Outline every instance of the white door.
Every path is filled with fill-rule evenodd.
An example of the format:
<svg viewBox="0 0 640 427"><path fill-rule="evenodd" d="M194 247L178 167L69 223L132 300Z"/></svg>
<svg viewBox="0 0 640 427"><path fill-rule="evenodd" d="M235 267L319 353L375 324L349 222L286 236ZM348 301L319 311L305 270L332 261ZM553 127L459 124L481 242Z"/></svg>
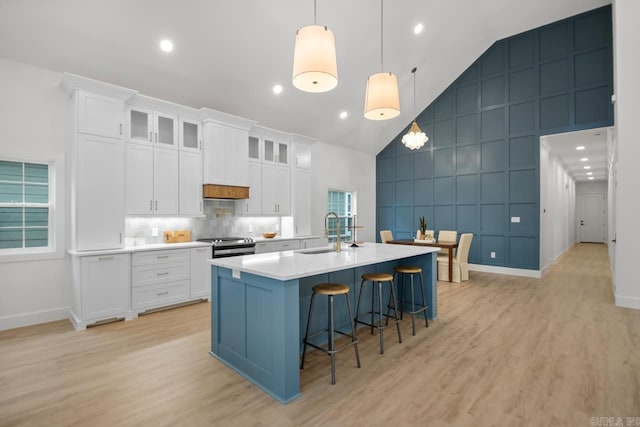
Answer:
<svg viewBox="0 0 640 427"><path fill-rule="evenodd" d="M126 143L125 146L125 211L126 214L151 214L154 212L153 203L154 198L153 191L153 182L154 178L153 174L154 148L149 145Z"/></svg>
<svg viewBox="0 0 640 427"><path fill-rule="evenodd" d="M580 242L604 243L605 233L605 197L603 193L597 194L582 194L580 197L581 216L580 221Z"/></svg>
<svg viewBox="0 0 640 427"><path fill-rule="evenodd" d="M76 187L76 245L75 250L93 250L123 248L124 244L123 234L124 230L124 142L118 139L89 135L80 135L78 142L78 149Z"/></svg>
<svg viewBox="0 0 640 427"><path fill-rule="evenodd" d="M157 214L167 214L174 215L178 214L179 208L179 151L164 148L154 147L154 212Z"/></svg>
<svg viewBox="0 0 640 427"><path fill-rule="evenodd" d="M211 265L207 261L212 255L212 251L211 247L203 247L199 248L192 248L190 253L191 285L190 294L191 298L196 298L209 297L211 284Z"/></svg>
<svg viewBox="0 0 640 427"><path fill-rule="evenodd" d="M179 193L180 203L180 214L185 215L199 215L203 213L202 161L202 157L200 153L182 151L179 154L179 163L180 177L179 181L180 189Z"/></svg>

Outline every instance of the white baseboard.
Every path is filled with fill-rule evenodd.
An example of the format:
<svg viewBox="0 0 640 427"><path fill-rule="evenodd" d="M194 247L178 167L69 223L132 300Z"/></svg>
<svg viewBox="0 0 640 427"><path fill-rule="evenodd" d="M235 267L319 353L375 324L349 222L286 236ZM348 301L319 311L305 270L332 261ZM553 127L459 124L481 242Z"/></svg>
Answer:
<svg viewBox="0 0 640 427"><path fill-rule="evenodd" d="M16 328L65 319L69 319L69 307L63 307L37 312L25 313L9 316L0 317L0 330L4 330Z"/></svg>
<svg viewBox="0 0 640 427"><path fill-rule="evenodd" d="M504 267L483 265L475 264L468 264L468 268L472 271L485 272L499 274L521 276L523 277L540 278L542 277L541 271L537 270L521 269Z"/></svg>
<svg viewBox="0 0 640 427"><path fill-rule="evenodd" d="M619 307L638 309L640 309L640 298L636 297L623 296L615 293L615 305Z"/></svg>

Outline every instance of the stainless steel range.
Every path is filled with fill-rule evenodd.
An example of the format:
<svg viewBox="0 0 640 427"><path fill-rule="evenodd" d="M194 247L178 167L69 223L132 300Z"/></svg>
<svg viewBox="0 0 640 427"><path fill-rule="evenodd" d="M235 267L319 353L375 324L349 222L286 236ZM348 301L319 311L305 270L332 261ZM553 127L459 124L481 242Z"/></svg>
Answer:
<svg viewBox="0 0 640 427"><path fill-rule="evenodd" d="M209 238L197 239L198 241L203 242L211 243L213 248L211 257L216 258L238 256L251 254L255 254L255 241L251 238L227 237L221 237L217 238Z"/></svg>

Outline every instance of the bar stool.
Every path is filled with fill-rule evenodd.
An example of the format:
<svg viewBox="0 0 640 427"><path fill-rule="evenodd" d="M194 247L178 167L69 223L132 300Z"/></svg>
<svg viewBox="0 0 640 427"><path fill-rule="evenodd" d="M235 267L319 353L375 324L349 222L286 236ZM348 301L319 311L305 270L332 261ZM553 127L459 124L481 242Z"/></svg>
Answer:
<svg viewBox="0 0 640 427"><path fill-rule="evenodd" d="M362 275L362 280L356 310L356 316L354 320L357 323L363 324L371 327L372 335L374 328L378 328L380 341L380 354L384 354L383 329L388 326L388 318L391 317L389 313L391 307L387 305L387 313L385 316L382 311L382 287L383 283L390 283L390 297L393 303L394 316L396 324L399 343L402 343L394 285L393 276L385 273L368 273ZM360 315L360 303L363 289L366 282L372 282L372 298L371 311L364 314L371 314L371 323L357 319ZM378 283L378 311L379 319L376 325L374 321L374 317L376 313L375 308L375 300L376 288L375 283ZM386 318L385 326L382 325L382 318L383 314Z"/></svg>
<svg viewBox="0 0 640 427"><path fill-rule="evenodd" d="M427 328L429 326L426 312L427 308L424 291L424 285L423 281L422 270L420 267L412 266L396 266L394 269L394 278L396 274L400 275L399 279L401 279L400 284L400 318L403 319L404 305L404 285L407 274L410 278L411 294L411 310L407 312L411 314L412 328L412 333L415 337L415 315L423 311ZM422 303L416 311L414 291L414 276L416 273L420 279L420 288L422 299Z"/></svg>
<svg viewBox="0 0 640 427"><path fill-rule="evenodd" d="M355 349L357 367L361 368L357 343L358 340L354 326L349 298L349 287L343 284L331 283L322 283L313 287L305 335L303 341L304 345L300 368L303 369L307 344L326 353L331 356L331 384L335 384L335 353L349 346L353 345ZM328 296L328 329L309 336L309 334L314 298L317 294ZM347 303L348 316L351 328L351 334L346 333L335 329L334 322L334 295L345 295ZM328 331L328 348L324 348L309 342L309 339L321 334ZM336 349L335 346L335 332L346 336L350 336L352 341Z"/></svg>

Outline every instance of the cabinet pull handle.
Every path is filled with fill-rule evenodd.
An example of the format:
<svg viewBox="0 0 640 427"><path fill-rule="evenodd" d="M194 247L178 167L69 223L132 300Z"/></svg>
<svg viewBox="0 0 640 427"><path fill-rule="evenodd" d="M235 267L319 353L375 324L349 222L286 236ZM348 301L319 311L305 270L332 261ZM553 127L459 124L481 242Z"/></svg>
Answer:
<svg viewBox="0 0 640 427"><path fill-rule="evenodd" d="M153 142L152 131L150 131L149 134L149 141L152 142Z"/></svg>
<svg viewBox="0 0 640 427"><path fill-rule="evenodd" d="M169 272L160 272L162 273L157 273L157 276L162 276L169 275Z"/></svg>
<svg viewBox="0 0 640 427"><path fill-rule="evenodd" d="M122 232L120 232L119 235L119 243L122 243Z"/></svg>
<svg viewBox="0 0 640 427"><path fill-rule="evenodd" d="M158 208L158 203L156 199L155 204L155 209L157 212Z"/></svg>
<svg viewBox="0 0 640 427"><path fill-rule="evenodd" d="M163 291L165 292L161 292L157 293L157 296L167 295L170 293L167 291Z"/></svg>
<svg viewBox="0 0 640 427"><path fill-rule="evenodd" d="M120 134L122 137L123 131L123 127L121 122L119 125Z"/></svg>
<svg viewBox="0 0 640 427"><path fill-rule="evenodd" d="M154 201L150 200L150 211L153 211L153 202Z"/></svg>
<svg viewBox="0 0 640 427"><path fill-rule="evenodd" d="M112 256L106 256L102 257L103 256L99 257L98 258L99 261L109 260L113 260L115 258Z"/></svg>
<svg viewBox="0 0 640 427"><path fill-rule="evenodd" d="M157 144L158 140L158 132L155 132L155 141Z"/></svg>
<svg viewBox="0 0 640 427"><path fill-rule="evenodd" d="M203 210L203 202L200 202L200 212L204 211Z"/></svg>
<svg viewBox="0 0 640 427"><path fill-rule="evenodd" d="M169 255L161 255L156 257L158 258L156 259L164 259L169 258Z"/></svg>

